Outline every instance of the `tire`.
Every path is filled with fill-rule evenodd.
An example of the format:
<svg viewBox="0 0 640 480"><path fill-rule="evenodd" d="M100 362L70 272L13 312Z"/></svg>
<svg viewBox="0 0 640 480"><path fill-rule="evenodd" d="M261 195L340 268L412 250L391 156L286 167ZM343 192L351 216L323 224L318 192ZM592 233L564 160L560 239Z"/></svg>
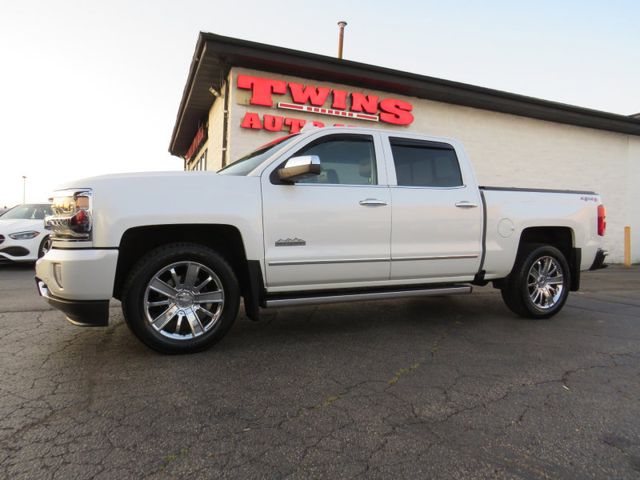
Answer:
<svg viewBox="0 0 640 480"><path fill-rule="evenodd" d="M207 349L222 339L230 329L238 313L240 294L237 278L233 270L222 256L208 247L191 243L173 243L154 249L137 262L129 274L123 286L122 306L125 320L131 330L144 344L157 351L170 354L198 352Z"/></svg>
<svg viewBox="0 0 640 480"><path fill-rule="evenodd" d="M52 244L52 240L50 236L48 235L43 238L43 239L39 246L38 253L38 258L42 258L51 248Z"/></svg>
<svg viewBox="0 0 640 480"><path fill-rule="evenodd" d="M523 247L516 260L515 266L505 282L505 286L501 291L502 297L507 307L519 316L534 319L545 319L554 316L563 308L568 296L570 285L570 271L568 263L562 252L553 246L536 244L530 244Z"/></svg>

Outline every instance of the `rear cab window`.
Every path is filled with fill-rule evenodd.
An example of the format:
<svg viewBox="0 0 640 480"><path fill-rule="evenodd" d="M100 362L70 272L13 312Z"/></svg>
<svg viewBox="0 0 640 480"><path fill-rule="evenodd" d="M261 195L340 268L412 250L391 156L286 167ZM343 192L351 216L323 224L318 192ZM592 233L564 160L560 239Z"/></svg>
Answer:
<svg viewBox="0 0 640 480"><path fill-rule="evenodd" d="M458 159L455 150L452 145L441 142L395 137L389 137L389 142L396 174L397 185L409 187L454 188L463 186L462 176Z"/></svg>

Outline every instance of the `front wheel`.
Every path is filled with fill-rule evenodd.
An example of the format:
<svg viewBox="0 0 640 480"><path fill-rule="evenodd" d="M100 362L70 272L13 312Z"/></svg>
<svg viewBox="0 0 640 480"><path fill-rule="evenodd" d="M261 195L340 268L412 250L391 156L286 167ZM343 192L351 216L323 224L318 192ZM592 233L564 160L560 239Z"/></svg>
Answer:
<svg viewBox="0 0 640 480"><path fill-rule="evenodd" d="M44 237L39 246L38 253L38 258L42 258L52 247L52 241L51 237L48 235Z"/></svg>
<svg viewBox="0 0 640 480"><path fill-rule="evenodd" d="M240 295L236 276L226 260L215 251L201 245L186 243L176 243L157 248L142 258L132 270L124 285L122 302L125 319L133 333L146 345L163 353L189 353L204 350L223 338L230 328L237 315Z"/></svg>
<svg viewBox="0 0 640 480"><path fill-rule="evenodd" d="M554 247L547 245L529 245L519 254L516 263L501 292L506 305L515 313L526 318L540 319L549 318L558 313L563 307L567 299L570 285L570 270L565 257L561 251Z"/></svg>

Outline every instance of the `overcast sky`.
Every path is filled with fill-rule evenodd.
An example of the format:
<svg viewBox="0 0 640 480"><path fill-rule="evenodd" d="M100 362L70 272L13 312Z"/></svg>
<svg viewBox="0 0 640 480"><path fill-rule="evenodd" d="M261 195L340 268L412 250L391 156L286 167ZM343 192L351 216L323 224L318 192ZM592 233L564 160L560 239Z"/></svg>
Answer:
<svg viewBox="0 0 640 480"><path fill-rule="evenodd" d="M44 201L56 184L67 179L112 172L182 169L182 160L167 153L170 136L199 30L333 56L337 49L337 20L347 20L344 58L627 115L640 111L640 1L568 1L556 0L520 1L333 1L219 1L215 0L145 1L96 0L58 1L0 0L0 138L1 142L0 207L22 201L22 176L27 175L27 201Z"/></svg>

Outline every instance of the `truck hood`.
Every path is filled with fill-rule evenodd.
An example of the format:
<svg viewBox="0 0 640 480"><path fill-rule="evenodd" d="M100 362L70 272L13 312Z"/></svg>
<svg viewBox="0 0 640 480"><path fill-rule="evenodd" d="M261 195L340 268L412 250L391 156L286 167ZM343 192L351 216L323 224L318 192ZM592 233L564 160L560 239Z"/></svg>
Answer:
<svg viewBox="0 0 640 480"><path fill-rule="evenodd" d="M122 235L130 228L159 225L194 224L220 224L238 226L246 224L261 225L261 198L260 177L221 175L211 172L191 172L173 171L117 174L85 178L63 184L58 189L90 188L92 192L93 239L95 247L117 247Z"/></svg>
<svg viewBox="0 0 640 480"><path fill-rule="evenodd" d="M135 205L143 201L147 204L145 209L153 211L161 207L167 208L183 205L192 205L197 202L212 200L212 196L219 197L234 196L247 189L259 191L259 177L220 175L214 172L200 172L166 171L157 172L123 173L89 177L68 182L57 187L56 190L71 189L83 189L88 188L92 190L94 208L98 208L102 205L119 203L125 201L130 205L133 200Z"/></svg>
<svg viewBox="0 0 640 480"><path fill-rule="evenodd" d="M128 182L143 181L150 179L158 180L163 179L169 181L173 179L179 181L196 177L221 177L216 172L174 171L159 171L155 172L139 172L111 174L82 178L66 182L57 186L56 190L71 188L90 188L94 185L102 185L116 182L117 183L124 181Z"/></svg>

